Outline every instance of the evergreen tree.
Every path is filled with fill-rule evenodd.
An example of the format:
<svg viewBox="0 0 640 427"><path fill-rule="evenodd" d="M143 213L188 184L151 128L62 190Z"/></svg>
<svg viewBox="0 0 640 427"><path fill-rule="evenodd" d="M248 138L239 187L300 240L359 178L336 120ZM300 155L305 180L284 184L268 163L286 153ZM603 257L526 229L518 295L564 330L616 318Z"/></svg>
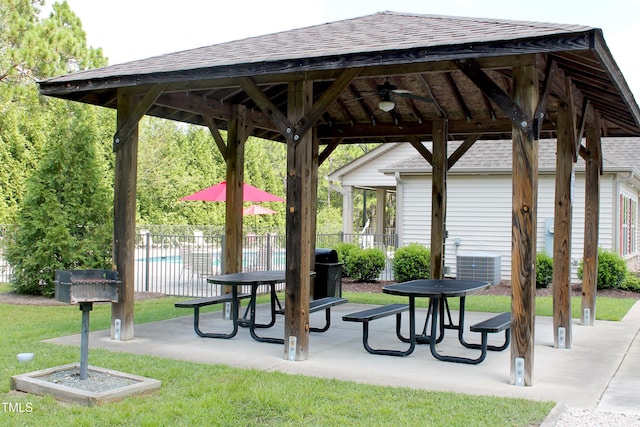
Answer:
<svg viewBox="0 0 640 427"><path fill-rule="evenodd" d="M17 232L8 240L6 255L14 270L14 286L18 292L52 295L55 269L82 268L104 268L110 266L112 225L110 184L112 173L104 168L113 161L105 143L115 124L113 112L89 106L40 96L36 82L52 76L99 66L106 64L100 49L86 48L86 37L79 20L66 2L54 4L50 17L42 20L38 17L41 0L0 0L0 186L3 190L0 199L0 221L18 224Z"/></svg>
<svg viewBox="0 0 640 427"><path fill-rule="evenodd" d="M19 214L16 234L8 246L7 258L14 267L14 287L18 293L52 295L54 290L54 273L56 269L105 269L111 267L112 217L112 189L105 184L105 164L100 160L98 142L97 125L98 115L95 110L75 103L58 103L58 121L36 171L28 179L26 195Z"/></svg>

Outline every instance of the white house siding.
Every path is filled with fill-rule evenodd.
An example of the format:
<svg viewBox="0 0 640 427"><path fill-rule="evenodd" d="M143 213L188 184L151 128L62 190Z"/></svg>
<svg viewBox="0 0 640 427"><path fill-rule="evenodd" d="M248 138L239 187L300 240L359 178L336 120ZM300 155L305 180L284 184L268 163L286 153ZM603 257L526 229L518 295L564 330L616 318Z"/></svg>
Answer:
<svg viewBox="0 0 640 427"><path fill-rule="evenodd" d="M512 179L510 174L496 175L457 175L449 174L447 184L447 218L446 225L448 233L445 249L445 265L453 275L456 269L456 252L473 252L478 251L498 253L501 257L501 271L502 279L510 280L511 268L511 229ZM400 225L400 245L416 242L430 246L431 176L403 176L401 181L402 189L398 202L401 206L403 219ZM576 279L576 270L583 253L584 221L584 174L578 172L576 176L573 202L572 245L572 277ZM537 247L538 251L545 251L545 222L547 218L553 219L555 180L554 175L539 175L538 188ZM603 179L601 187L600 220L601 236L605 239L598 244L606 248L611 248L610 234L608 230L612 228L611 196L612 184ZM457 239L460 245L455 245Z"/></svg>
<svg viewBox="0 0 640 427"><path fill-rule="evenodd" d="M360 167L352 170L342 177L341 185L344 187L348 186L365 187L369 188L374 187L396 187L395 177L391 175L385 175L379 172L379 170L397 162L399 162L417 154L415 149L410 143L399 143L383 154L367 161L366 167ZM330 179L337 180L340 170L330 174Z"/></svg>

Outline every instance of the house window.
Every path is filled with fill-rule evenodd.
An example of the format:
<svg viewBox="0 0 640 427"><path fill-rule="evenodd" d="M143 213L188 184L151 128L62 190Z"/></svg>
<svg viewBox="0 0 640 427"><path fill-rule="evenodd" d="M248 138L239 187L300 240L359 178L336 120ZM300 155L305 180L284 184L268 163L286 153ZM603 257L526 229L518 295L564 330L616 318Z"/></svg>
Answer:
<svg viewBox="0 0 640 427"><path fill-rule="evenodd" d="M624 195L620 195L620 213L621 217L620 226L621 227L620 234L620 254L624 256L632 254L637 251L637 242L638 202Z"/></svg>

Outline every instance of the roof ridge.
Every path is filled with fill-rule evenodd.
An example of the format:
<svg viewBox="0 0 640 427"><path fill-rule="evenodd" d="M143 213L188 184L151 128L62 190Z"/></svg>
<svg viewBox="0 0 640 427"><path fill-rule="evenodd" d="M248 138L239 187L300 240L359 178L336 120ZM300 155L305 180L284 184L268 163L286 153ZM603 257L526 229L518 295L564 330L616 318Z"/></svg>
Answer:
<svg viewBox="0 0 640 427"><path fill-rule="evenodd" d="M407 12L384 11L373 14L383 14L420 17L426 18L460 20L471 22L498 23L515 25L539 28L543 27L552 29L572 27L576 27L576 29L587 30L599 29L599 28L586 25L548 22L542 21L530 21L488 17L475 17L450 15L426 14ZM360 16L361 18L370 15ZM337 23L342 21L333 21ZM354 20L358 18L350 18Z"/></svg>

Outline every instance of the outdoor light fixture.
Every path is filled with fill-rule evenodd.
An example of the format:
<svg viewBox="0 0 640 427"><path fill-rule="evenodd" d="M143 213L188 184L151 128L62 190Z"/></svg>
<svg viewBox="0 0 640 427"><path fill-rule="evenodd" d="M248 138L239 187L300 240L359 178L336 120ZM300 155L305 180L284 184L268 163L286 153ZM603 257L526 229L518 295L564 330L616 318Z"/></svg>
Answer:
<svg viewBox="0 0 640 427"><path fill-rule="evenodd" d="M385 112L388 112L394 109L395 105L394 101L390 98L392 97L387 93L384 93L381 100L378 105L379 109L380 109Z"/></svg>

